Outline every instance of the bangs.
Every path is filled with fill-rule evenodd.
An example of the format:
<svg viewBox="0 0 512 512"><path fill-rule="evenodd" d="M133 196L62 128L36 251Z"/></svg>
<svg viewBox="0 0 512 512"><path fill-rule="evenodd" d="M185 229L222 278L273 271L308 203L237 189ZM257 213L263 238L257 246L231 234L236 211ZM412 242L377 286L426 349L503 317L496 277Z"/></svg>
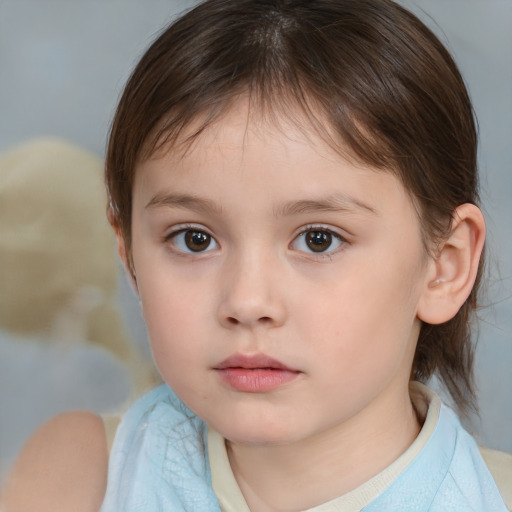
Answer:
<svg viewBox="0 0 512 512"><path fill-rule="evenodd" d="M210 102L205 94L200 101L194 103L195 111L193 115L188 105L179 106L166 113L147 138L140 152L138 162L151 158L156 154L170 150L185 154L192 150L195 142L207 130L215 130L216 123L220 122L234 110L246 109L247 123L256 122L276 128L286 137L289 125L295 126L305 139L314 143L315 138L320 139L342 158L350 163L364 167L392 170L395 163L391 158L389 148L384 141L369 136L369 131L347 109L343 109L344 119L340 121L340 110L335 119L329 117L329 105L322 105L321 98L315 96L300 83L291 91L288 83L275 90L269 91L270 85L275 88L274 82L242 85L233 90L223 92L222 96L215 91Z"/></svg>

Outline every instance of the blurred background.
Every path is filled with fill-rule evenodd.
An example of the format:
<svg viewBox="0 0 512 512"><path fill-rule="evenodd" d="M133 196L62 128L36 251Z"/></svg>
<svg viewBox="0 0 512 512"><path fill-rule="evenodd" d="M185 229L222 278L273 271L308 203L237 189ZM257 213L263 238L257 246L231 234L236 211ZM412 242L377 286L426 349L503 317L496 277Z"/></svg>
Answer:
<svg viewBox="0 0 512 512"><path fill-rule="evenodd" d="M105 196L102 186L101 168L108 128L120 91L137 59L166 23L196 2L180 0L0 0L0 482L20 447L37 425L62 410L84 408L103 414L119 414L131 400L159 381L151 369L150 354L138 302L117 261L113 238L104 219ZM480 417L472 417L469 426L483 445L512 452L512 108L512 0L404 0L400 3L412 9L437 33L455 57L468 83L480 126L481 138L480 159L483 203L489 229L488 256L490 278L478 328L477 371Z"/></svg>

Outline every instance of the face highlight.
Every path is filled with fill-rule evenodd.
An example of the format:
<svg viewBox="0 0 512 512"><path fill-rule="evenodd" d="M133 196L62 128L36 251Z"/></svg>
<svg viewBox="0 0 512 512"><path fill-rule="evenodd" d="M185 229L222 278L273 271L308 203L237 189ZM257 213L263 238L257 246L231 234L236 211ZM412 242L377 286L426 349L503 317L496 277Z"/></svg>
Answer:
<svg viewBox="0 0 512 512"><path fill-rule="evenodd" d="M319 139L307 138L291 125L284 131L232 111L201 135L186 155L167 152L143 162L137 170L133 195L132 252L137 284L155 360L164 379L192 410L230 441L246 444L291 444L371 423L383 409L397 409L409 399L407 389L420 322L416 311L423 291L427 265L417 215L405 189L393 174L355 166L343 159Z"/></svg>

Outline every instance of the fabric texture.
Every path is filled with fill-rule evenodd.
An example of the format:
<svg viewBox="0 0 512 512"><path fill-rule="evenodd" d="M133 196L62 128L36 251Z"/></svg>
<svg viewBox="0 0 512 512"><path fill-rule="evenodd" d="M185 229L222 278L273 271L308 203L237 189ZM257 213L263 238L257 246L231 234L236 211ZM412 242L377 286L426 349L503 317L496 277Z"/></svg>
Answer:
<svg viewBox="0 0 512 512"><path fill-rule="evenodd" d="M442 405L438 424L436 430L424 449L405 471L388 488L382 495L363 511L368 512L387 511L432 512L508 512L489 471L481 457L474 439L464 430L455 414L446 406Z"/></svg>
<svg viewBox="0 0 512 512"><path fill-rule="evenodd" d="M505 502L509 510L512 511L512 453L495 450L480 446L479 450L496 483Z"/></svg>
<svg viewBox="0 0 512 512"><path fill-rule="evenodd" d="M206 425L186 407L165 384L151 391L136 402L123 419L118 429L110 457L107 492L100 512L221 512L211 485L211 478L206 447Z"/></svg>
<svg viewBox="0 0 512 512"><path fill-rule="evenodd" d="M167 386L163 385L141 398L126 415L118 430L111 457L107 493L101 512L190 512L195 511L208 512L221 510L213 490L208 454L206 425L189 410ZM360 510L367 512L508 512L472 437L464 430L455 414L446 406L440 405L439 418L432 434L421 450L401 473L370 503ZM343 512L334 501L320 506L317 510Z"/></svg>

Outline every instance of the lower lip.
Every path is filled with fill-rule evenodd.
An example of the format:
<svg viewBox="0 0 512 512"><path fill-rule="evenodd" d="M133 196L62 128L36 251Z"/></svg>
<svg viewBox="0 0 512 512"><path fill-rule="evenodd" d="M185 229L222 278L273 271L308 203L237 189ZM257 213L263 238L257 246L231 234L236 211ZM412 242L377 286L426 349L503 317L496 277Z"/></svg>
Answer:
<svg viewBox="0 0 512 512"><path fill-rule="evenodd" d="M278 388L292 381L298 376L299 372L280 369L258 368L253 369L239 368L225 368L217 371L223 381L236 391L255 393L267 392Z"/></svg>

